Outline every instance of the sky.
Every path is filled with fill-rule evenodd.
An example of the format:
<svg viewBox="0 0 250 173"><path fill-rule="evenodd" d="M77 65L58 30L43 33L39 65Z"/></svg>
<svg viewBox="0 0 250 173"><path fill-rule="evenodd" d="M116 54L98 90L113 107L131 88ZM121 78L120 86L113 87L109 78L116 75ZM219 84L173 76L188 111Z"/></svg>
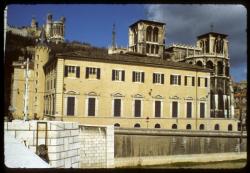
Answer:
<svg viewBox="0 0 250 173"><path fill-rule="evenodd" d="M45 24L47 14L50 13L53 15L53 20L59 20L61 16L66 17L65 36L66 40L85 42L97 47L109 47L112 42L112 27L115 23L116 37L116 45L123 47L127 47L128 43L128 27L135 22L141 19L153 20L166 23L166 46L175 43L180 43L184 44L195 45L197 36L211 31L211 25L213 25L213 32L223 33L228 35L229 44L230 72L233 79L238 82L247 78L247 46L246 37L247 39L246 28L247 12L245 7L241 5L185 5L181 4L177 5L163 4L142 4L136 5L128 4L124 5L110 4L101 4L97 5L89 4L79 4L71 5L67 4L53 5L40 4L34 5L8 5L7 24L18 27L30 25L33 16L38 21L39 27Z"/></svg>

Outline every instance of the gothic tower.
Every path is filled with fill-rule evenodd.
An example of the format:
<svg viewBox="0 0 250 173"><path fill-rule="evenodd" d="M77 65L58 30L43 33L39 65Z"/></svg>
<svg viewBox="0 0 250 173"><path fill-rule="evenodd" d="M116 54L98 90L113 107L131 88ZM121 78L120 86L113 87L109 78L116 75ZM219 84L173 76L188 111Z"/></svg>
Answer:
<svg viewBox="0 0 250 173"><path fill-rule="evenodd" d="M129 28L129 51L131 52L143 54L148 56L161 57L163 56L163 52L165 47L165 23L158 22L145 20L140 20L132 24Z"/></svg>

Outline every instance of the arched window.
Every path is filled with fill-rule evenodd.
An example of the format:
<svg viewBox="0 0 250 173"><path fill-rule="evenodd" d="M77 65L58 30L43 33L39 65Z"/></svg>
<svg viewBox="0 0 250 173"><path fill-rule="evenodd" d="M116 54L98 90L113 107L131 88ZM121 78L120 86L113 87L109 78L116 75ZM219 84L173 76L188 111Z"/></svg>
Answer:
<svg viewBox="0 0 250 173"><path fill-rule="evenodd" d="M200 124L199 128L200 130L204 130L205 126L204 128L204 124Z"/></svg>
<svg viewBox="0 0 250 173"><path fill-rule="evenodd" d="M159 47L160 46L156 45L155 50L155 54L158 54L159 52Z"/></svg>
<svg viewBox="0 0 250 173"><path fill-rule="evenodd" d="M150 47L150 45L148 44L146 44L146 53L149 53Z"/></svg>
<svg viewBox="0 0 250 173"><path fill-rule="evenodd" d="M158 32L159 30L156 26L153 31L153 40L154 42L158 42Z"/></svg>
<svg viewBox="0 0 250 173"><path fill-rule="evenodd" d="M150 26L148 26L146 30L146 41L151 41L152 33L152 27Z"/></svg>
<svg viewBox="0 0 250 173"><path fill-rule="evenodd" d="M140 128L140 124L138 123L137 123L133 126L136 128Z"/></svg>
<svg viewBox="0 0 250 173"><path fill-rule="evenodd" d="M120 127L120 124L119 123L115 123L114 126L115 127Z"/></svg>
<svg viewBox="0 0 250 173"><path fill-rule="evenodd" d="M191 60L189 63L189 64L193 64Z"/></svg>
<svg viewBox="0 0 250 173"><path fill-rule="evenodd" d="M155 128L162 128L159 126L161 125L157 123L156 125L155 123Z"/></svg>
<svg viewBox="0 0 250 173"><path fill-rule="evenodd" d="M213 69L213 62L211 61L207 61L206 66L206 68Z"/></svg>
<svg viewBox="0 0 250 173"><path fill-rule="evenodd" d="M217 64L217 74L219 75L223 75L223 64L220 60Z"/></svg>
<svg viewBox="0 0 250 173"><path fill-rule="evenodd" d="M231 123L230 125L229 123L228 127L228 131L232 131L233 129L231 128L233 128Z"/></svg>
<svg viewBox="0 0 250 173"><path fill-rule="evenodd" d="M215 128L213 129L218 130L219 130L220 126L219 128L219 124L215 124Z"/></svg>
<svg viewBox="0 0 250 173"><path fill-rule="evenodd" d="M177 125L175 124L173 124L172 127L172 129L177 129Z"/></svg>
<svg viewBox="0 0 250 173"><path fill-rule="evenodd" d="M151 45L151 54L154 54L154 51L155 45Z"/></svg>
<svg viewBox="0 0 250 173"><path fill-rule="evenodd" d="M203 65L201 61L197 61L196 65L201 66L202 68Z"/></svg>
<svg viewBox="0 0 250 173"><path fill-rule="evenodd" d="M219 100L218 104L218 108L221 110L222 110L224 109L224 105L223 92L224 91L220 90L218 92L218 102Z"/></svg>
<svg viewBox="0 0 250 173"><path fill-rule="evenodd" d="M186 129L191 129L191 125L189 124L187 124Z"/></svg>

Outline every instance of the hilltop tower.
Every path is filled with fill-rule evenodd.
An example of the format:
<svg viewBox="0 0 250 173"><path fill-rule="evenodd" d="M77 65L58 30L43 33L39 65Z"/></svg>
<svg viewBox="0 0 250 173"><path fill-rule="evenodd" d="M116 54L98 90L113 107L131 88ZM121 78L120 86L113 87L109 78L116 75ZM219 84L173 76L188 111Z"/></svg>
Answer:
<svg viewBox="0 0 250 173"><path fill-rule="evenodd" d="M162 57L163 55L164 50L165 46L165 23L158 22L145 20L140 20L129 26L129 51L132 52L137 53L144 54L148 56Z"/></svg>

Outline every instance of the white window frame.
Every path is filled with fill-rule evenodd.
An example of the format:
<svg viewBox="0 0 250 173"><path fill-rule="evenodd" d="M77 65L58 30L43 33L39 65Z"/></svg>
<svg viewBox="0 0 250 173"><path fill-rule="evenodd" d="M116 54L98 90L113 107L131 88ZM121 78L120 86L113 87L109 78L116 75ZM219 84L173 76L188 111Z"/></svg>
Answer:
<svg viewBox="0 0 250 173"><path fill-rule="evenodd" d="M115 71L114 81L119 82L123 82L122 79L122 72L124 71L125 74L125 70L123 69L111 69ZM118 72L118 75L117 74ZM118 77L118 80L117 78Z"/></svg>
<svg viewBox="0 0 250 173"><path fill-rule="evenodd" d="M123 117L123 104L124 100L123 102L123 97L113 97L112 100L112 109L111 110L113 119L114 118L118 118ZM120 99L121 101L121 113L120 117L114 116L114 100L116 99Z"/></svg>
<svg viewBox="0 0 250 173"><path fill-rule="evenodd" d="M95 96L87 95L85 99L85 117L91 117L89 118L94 117L98 117L98 113L99 111L98 106L99 102L98 104L99 101L97 96ZM95 98L95 115L93 116L89 116L88 114L88 110L89 98Z"/></svg>
<svg viewBox="0 0 250 173"><path fill-rule="evenodd" d="M78 106L78 100L76 95L68 94L67 93L64 97L64 116L70 117L74 117L78 115L78 108L77 110ZM75 100L74 115L71 116L67 115L67 111L68 97L74 97L75 99ZM56 109L56 104L55 107Z"/></svg>
<svg viewBox="0 0 250 173"><path fill-rule="evenodd" d="M135 97L134 96L132 103L132 110L133 118L142 118L143 116L143 98ZM141 102L141 116L140 117L136 117L135 114L135 100L140 100Z"/></svg>
<svg viewBox="0 0 250 173"><path fill-rule="evenodd" d="M169 85L176 86L182 86L178 84L179 78L179 76L183 76L180 74L170 74L170 77L171 75L177 77L177 83L175 84L173 83ZM171 77L170 78L171 81ZM174 81L174 80L173 79L173 81Z"/></svg>
<svg viewBox="0 0 250 173"><path fill-rule="evenodd" d="M170 117L176 119L180 118L180 101L178 100L171 100L170 105ZM172 114L172 104L173 102L177 102L177 107L178 107L177 111L179 111L177 113L177 117L173 117Z"/></svg>
<svg viewBox="0 0 250 173"><path fill-rule="evenodd" d="M186 100L185 107L185 118L190 119L194 118L193 117L193 113L194 108L193 104L194 106L193 101L189 100ZM187 103L190 102L191 102L191 109L192 109L191 113L191 117L187 117Z"/></svg>
<svg viewBox="0 0 250 173"><path fill-rule="evenodd" d="M141 70L132 70L132 76L134 71L135 73L135 80L133 83L143 83L142 80L142 73L144 73L144 84L145 82L145 72ZM139 78L139 81L137 80L136 79L137 78ZM138 74L140 75L137 75Z"/></svg>
<svg viewBox="0 0 250 173"><path fill-rule="evenodd" d="M205 101L199 101L198 115L199 119L203 119L207 118L207 102ZM201 111L200 107L200 103L204 103L204 107L205 105L204 110L205 108L204 113L204 118L201 118L200 113L200 109Z"/></svg>
<svg viewBox="0 0 250 173"><path fill-rule="evenodd" d="M160 72L153 72L153 74L156 74L156 82L153 84L159 85L163 85L161 79L162 79L161 77L162 73L165 79L165 77L164 73ZM159 79L159 80L158 81L158 79ZM165 81L164 80L164 82L165 82Z"/></svg>

